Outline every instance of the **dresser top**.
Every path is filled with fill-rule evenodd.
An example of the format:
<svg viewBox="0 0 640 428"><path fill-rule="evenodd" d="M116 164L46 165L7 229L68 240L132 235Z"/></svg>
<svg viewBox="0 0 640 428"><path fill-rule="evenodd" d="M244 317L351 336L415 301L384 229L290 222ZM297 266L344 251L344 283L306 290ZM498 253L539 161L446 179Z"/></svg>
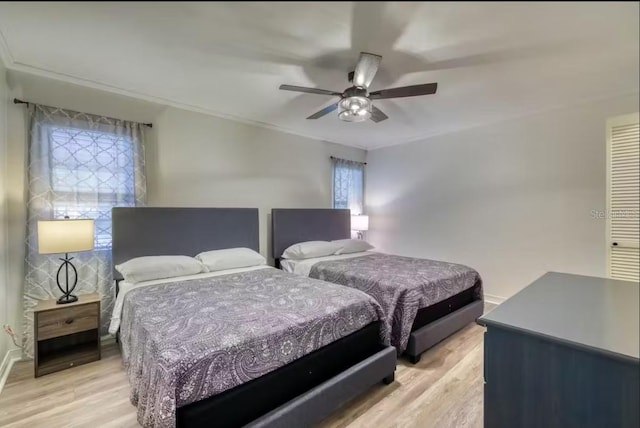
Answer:
<svg viewBox="0 0 640 428"><path fill-rule="evenodd" d="M478 320L481 324L523 331L528 333L574 346L592 349L611 355L639 359L640 338L639 315L639 283L568 274L549 272Z"/></svg>
<svg viewBox="0 0 640 428"><path fill-rule="evenodd" d="M96 302L100 302L100 297L99 293L91 293L89 294L77 294L78 301L70 303L58 304L56 299L44 300L39 301L34 309L34 312L38 312L51 310L58 309L62 309L76 306Z"/></svg>

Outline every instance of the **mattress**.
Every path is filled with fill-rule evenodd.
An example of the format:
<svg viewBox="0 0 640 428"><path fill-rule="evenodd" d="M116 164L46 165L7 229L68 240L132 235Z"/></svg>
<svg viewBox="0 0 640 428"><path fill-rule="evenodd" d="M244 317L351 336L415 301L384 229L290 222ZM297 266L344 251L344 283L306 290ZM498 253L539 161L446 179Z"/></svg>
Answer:
<svg viewBox="0 0 640 428"><path fill-rule="evenodd" d="M281 260L281 267L295 273L362 290L375 298L385 311L385 318L391 334L391 344L401 353L405 350L419 310L446 300L466 290L473 288L477 299L482 297L482 281L479 274L473 269L463 265L438 261L383 254L371 251L338 256L331 256L299 261Z"/></svg>
<svg viewBox="0 0 640 428"><path fill-rule="evenodd" d="M124 364L132 387L131 402L138 407L138 421L145 427L174 427L176 419L176 409L224 392L256 379L355 332L372 323L384 319L384 313L375 299L360 291L308 278L300 278L272 268L136 287L128 291L123 299L120 329ZM380 342L389 343L386 325L380 331Z"/></svg>
<svg viewBox="0 0 640 428"><path fill-rule="evenodd" d="M269 269L269 266L262 265L256 266L224 270L212 272L207 272L193 275L145 281L136 283L121 281L119 287L119 291L113 309L108 333L112 335L116 335L120 327L120 319L124 301L129 291L134 289L158 284L171 283L194 279L208 278L256 270L263 269Z"/></svg>
<svg viewBox="0 0 640 428"><path fill-rule="evenodd" d="M256 379L206 399L181 407L177 408L177 425L183 427L211 427L212 415L215 415L215 428L236 428L244 426L325 382L380 351L384 348L379 339L380 326L382 322L378 321L290 363Z"/></svg>

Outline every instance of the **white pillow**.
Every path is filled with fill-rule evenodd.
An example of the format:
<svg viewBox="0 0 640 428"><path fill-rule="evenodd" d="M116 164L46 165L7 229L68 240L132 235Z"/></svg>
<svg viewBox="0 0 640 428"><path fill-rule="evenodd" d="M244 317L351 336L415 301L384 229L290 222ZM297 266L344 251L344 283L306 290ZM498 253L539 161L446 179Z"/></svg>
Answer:
<svg viewBox="0 0 640 428"><path fill-rule="evenodd" d="M340 247L339 245L328 241L309 241L295 244L289 247L284 251L282 256L283 258L296 260L333 255Z"/></svg>
<svg viewBox="0 0 640 428"><path fill-rule="evenodd" d="M117 271L121 273L126 282L134 283L151 280L190 275L206 272L206 269L201 262L191 257L185 256L145 256L131 259L115 267Z"/></svg>
<svg viewBox="0 0 640 428"><path fill-rule="evenodd" d="M266 259L260 254L255 251L248 248L233 248L229 249L215 250L200 253L194 257L205 265L209 272L253 266L266 265Z"/></svg>
<svg viewBox="0 0 640 428"><path fill-rule="evenodd" d="M341 240L335 240L331 242L337 244L341 247L334 253L337 255L343 254L347 254L367 251L374 248L371 244L363 240L353 239L345 239Z"/></svg>

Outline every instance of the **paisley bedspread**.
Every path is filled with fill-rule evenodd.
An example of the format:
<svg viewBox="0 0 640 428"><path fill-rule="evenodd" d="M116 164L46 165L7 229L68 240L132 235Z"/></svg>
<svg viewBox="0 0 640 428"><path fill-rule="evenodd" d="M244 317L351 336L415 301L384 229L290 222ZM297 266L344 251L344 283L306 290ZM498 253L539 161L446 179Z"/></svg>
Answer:
<svg viewBox="0 0 640 428"><path fill-rule="evenodd" d="M357 290L290 274L274 269L263 269L215 277L166 283L133 289L126 295L120 328L124 363L132 387L131 400L137 407L139 423L145 427L174 427L176 408L217 394L270 372L356 331L375 321L384 320L384 313L375 299ZM381 332L381 343L389 344L386 324Z"/></svg>
<svg viewBox="0 0 640 428"><path fill-rule="evenodd" d="M478 284L478 298L482 298L481 277L475 270L463 265L431 260L406 257L377 253L372 253L360 257L318 262L312 266L309 276L315 278L362 290L375 298L385 311L385 318L388 328L391 332L391 344L401 353L406 349L414 320L418 310L437 303Z"/></svg>

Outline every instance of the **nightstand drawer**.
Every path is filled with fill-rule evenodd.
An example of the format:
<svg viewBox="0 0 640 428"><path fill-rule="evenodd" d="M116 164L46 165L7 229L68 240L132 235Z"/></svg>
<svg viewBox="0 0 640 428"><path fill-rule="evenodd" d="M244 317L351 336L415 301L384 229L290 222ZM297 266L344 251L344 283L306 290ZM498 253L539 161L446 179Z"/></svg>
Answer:
<svg viewBox="0 0 640 428"><path fill-rule="evenodd" d="M99 307L98 303L91 303L82 305L41 312L37 314L37 340L42 340L80 332L98 328L99 311Z"/></svg>

